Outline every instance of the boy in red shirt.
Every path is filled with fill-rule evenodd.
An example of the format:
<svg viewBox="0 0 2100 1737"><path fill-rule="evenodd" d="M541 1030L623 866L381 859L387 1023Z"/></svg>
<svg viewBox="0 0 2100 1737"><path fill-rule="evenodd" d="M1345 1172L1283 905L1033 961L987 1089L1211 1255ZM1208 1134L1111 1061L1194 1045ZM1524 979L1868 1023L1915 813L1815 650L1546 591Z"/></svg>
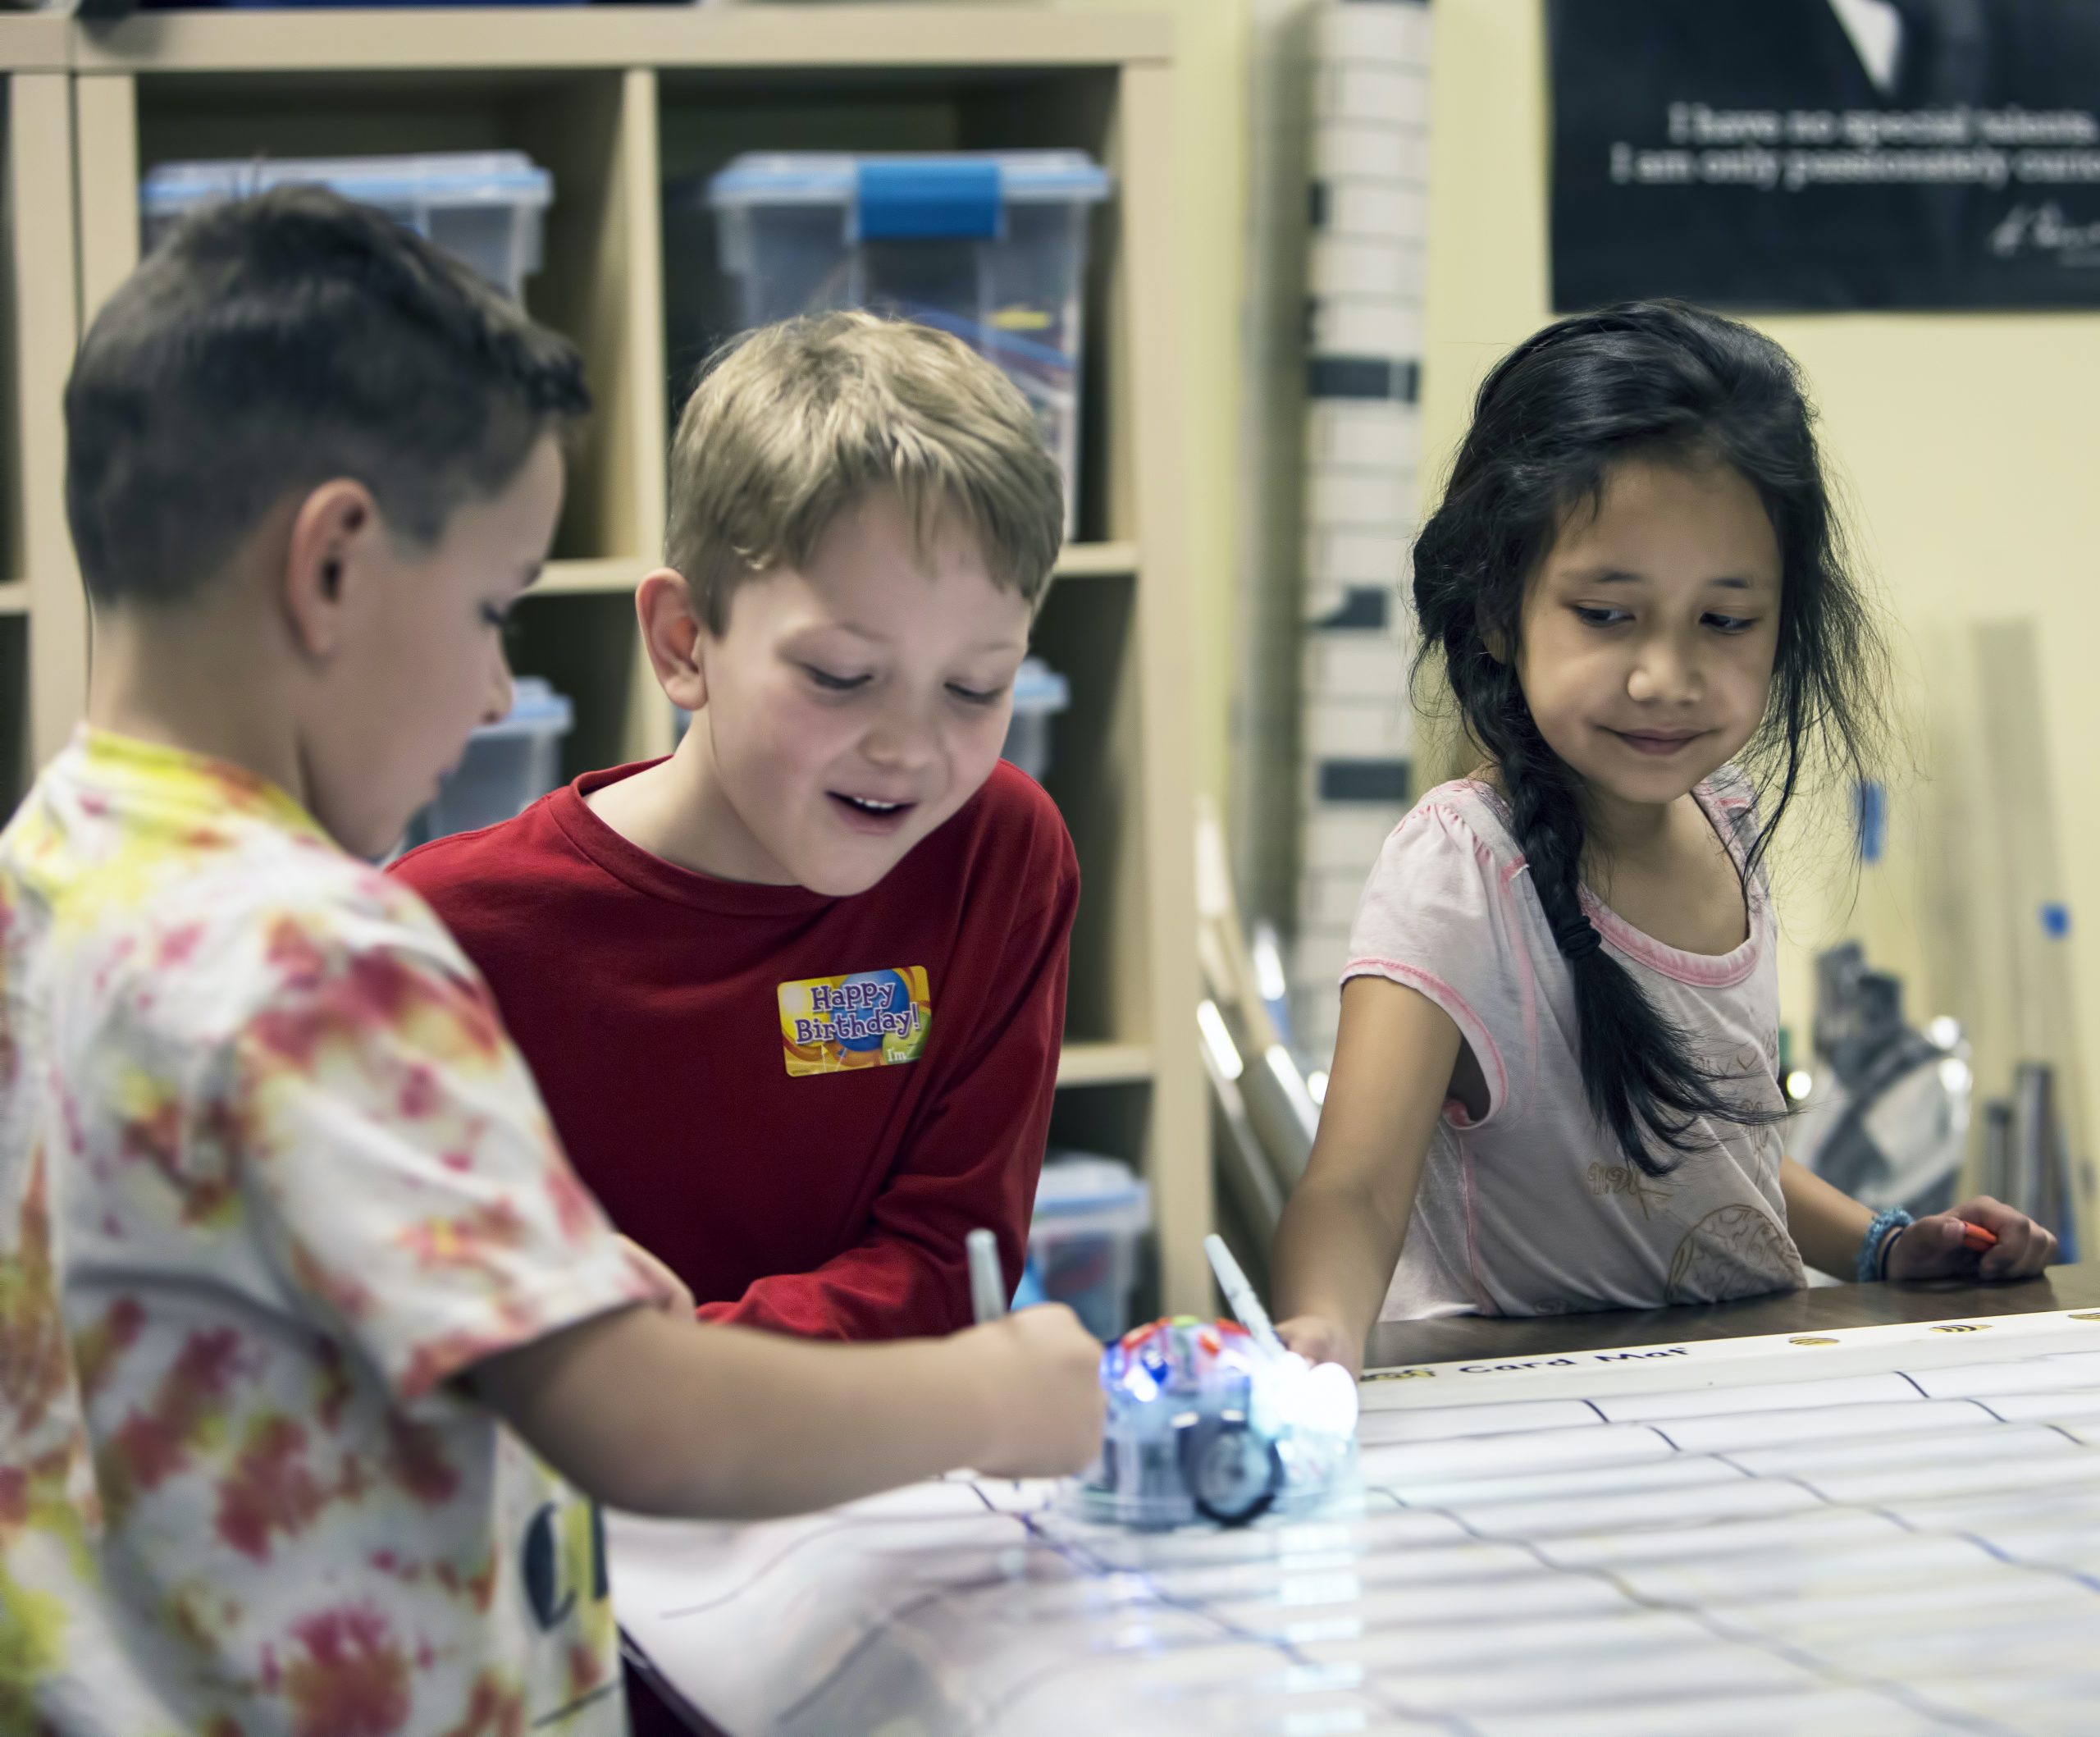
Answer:
<svg viewBox="0 0 2100 1737"><path fill-rule="evenodd" d="M1000 758L1016 674L1062 536L1063 490L1025 400L995 368L940 332L844 313L762 329L717 361L687 405L672 455L668 565L637 588L637 615L655 675L693 723L669 759L586 775L503 825L433 842L399 864L487 976L578 1169L619 1227L660 1255L693 1291L704 1318L843 1340L946 1333L971 1319L964 1236L979 1223L995 1230L1006 1273L1019 1273L1055 1083L1078 870L1062 819L1044 792Z"/></svg>

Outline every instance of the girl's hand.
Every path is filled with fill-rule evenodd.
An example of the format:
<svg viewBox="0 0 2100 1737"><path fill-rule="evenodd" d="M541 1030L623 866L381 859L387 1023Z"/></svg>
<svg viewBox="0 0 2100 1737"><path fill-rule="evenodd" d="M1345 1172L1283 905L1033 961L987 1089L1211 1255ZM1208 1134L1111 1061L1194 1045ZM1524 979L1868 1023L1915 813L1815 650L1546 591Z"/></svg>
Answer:
<svg viewBox="0 0 2100 1737"><path fill-rule="evenodd" d="M2036 1275L2057 1259L2057 1236L2025 1215L1988 1196L1977 1196L1961 1204L1950 1212L1921 1218L1899 1232L1888 1253L1887 1278L1892 1281L1942 1278L1973 1278L1987 1282L2021 1279ZM1978 1225L1997 1237L1995 1246L1979 1254L1965 1246L1963 1226Z"/></svg>
<svg viewBox="0 0 2100 1737"><path fill-rule="evenodd" d="M1361 1375L1362 1346L1351 1344L1343 1328L1334 1321L1316 1315L1303 1315L1277 1323L1276 1332L1286 1347L1314 1364L1336 1363L1345 1368L1354 1378Z"/></svg>
<svg viewBox="0 0 2100 1737"><path fill-rule="evenodd" d="M617 1237L630 1263L650 1283L657 1295L651 1300L653 1307L665 1314L689 1320L694 1314L696 1303L690 1290L669 1267L637 1243L623 1235Z"/></svg>

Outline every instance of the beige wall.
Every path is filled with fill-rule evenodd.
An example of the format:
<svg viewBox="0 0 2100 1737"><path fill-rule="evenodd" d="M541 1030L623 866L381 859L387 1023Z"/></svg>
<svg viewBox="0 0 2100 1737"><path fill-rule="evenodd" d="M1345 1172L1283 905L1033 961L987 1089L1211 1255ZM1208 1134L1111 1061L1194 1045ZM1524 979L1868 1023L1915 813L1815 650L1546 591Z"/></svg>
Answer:
<svg viewBox="0 0 2100 1737"><path fill-rule="evenodd" d="M2089 749L2100 737L2100 490L2093 478L2100 457L2100 315L1826 316L1760 322L1801 361L1823 411L1824 442L1851 496L1857 546L1894 615L1901 674L1894 698L1907 722L1915 772L1895 780L1896 831L1889 863L1856 889L1849 873L1829 871L1830 816L1797 831L1780 874L1784 1014L1806 1042L1812 952L1851 932L1865 939L1877 962L1904 976L1915 1017L1948 1012L1979 1022L1979 1088L2003 1091L2018 1028L2048 993L2031 960L2016 973L2006 939L2038 953L2032 900L2052 892L2073 907L2070 979L2085 1015L2081 1043L2065 1058L2100 1076L2100 807L2091 791ZM1425 487L1431 489L1464 425L1469 397L1493 359L1548 318L1546 74L1541 0L1437 0L1432 197L1426 359ZM2046 765L1987 763L1970 635L1980 623L2023 619L2037 624ZM2053 820L2057 863L2047 862L2047 833L2009 839L1992 816L1997 792L2032 784L2020 811Z"/></svg>

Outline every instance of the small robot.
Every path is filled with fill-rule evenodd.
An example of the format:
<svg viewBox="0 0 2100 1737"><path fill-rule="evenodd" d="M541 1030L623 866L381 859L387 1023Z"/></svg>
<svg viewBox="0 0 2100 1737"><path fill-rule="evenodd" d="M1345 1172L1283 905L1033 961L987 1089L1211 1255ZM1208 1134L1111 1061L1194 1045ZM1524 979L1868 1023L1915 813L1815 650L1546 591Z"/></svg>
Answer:
<svg viewBox="0 0 2100 1737"><path fill-rule="evenodd" d="M1109 1408L1101 1457L1068 1492L1067 1506L1082 1517L1157 1530L1206 1521L1225 1526L1245 1525L1266 1514L1303 1515L1346 1498L1355 1488L1358 1391L1346 1371L1335 1364L1313 1365L1282 1346L1249 1292L1236 1296L1230 1282L1226 1291L1249 1325L1181 1316L1136 1328L1105 1350L1099 1374Z"/></svg>

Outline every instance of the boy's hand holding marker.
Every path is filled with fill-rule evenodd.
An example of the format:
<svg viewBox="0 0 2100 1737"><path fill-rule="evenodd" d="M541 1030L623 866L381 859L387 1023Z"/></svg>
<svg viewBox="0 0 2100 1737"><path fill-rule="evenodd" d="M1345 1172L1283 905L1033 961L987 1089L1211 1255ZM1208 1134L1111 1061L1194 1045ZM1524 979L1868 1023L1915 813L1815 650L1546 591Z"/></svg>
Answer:
<svg viewBox="0 0 2100 1737"><path fill-rule="evenodd" d="M1093 1460L1101 1450L1107 1401L1098 1381L1102 1346L1064 1305L1048 1304L1002 1316L958 1335L958 1343L983 1349L988 1447L974 1457L973 1469L995 1477L1044 1477L1076 1474Z"/></svg>
<svg viewBox="0 0 2100 1737"><path fill-rule="evenodd" d="M965 1238L976 1327L970 1337L997 1351L992 1373L1016 1391L1002 1401L993 1384L985 1389L995 1401L988 1409L998 1444L976 1469L993 1475L1021 1477L1050 1470L1075 1471L1089 1461L1100 1447L1107 1402L1098 1379L1102 1348L1064 1305L1043 1305L1010 1315L995 1236L988 1228L978 1228ZM1039 1367L1046 1379L1026 1384L1011 1380L1011 1372Z"/></svg>

